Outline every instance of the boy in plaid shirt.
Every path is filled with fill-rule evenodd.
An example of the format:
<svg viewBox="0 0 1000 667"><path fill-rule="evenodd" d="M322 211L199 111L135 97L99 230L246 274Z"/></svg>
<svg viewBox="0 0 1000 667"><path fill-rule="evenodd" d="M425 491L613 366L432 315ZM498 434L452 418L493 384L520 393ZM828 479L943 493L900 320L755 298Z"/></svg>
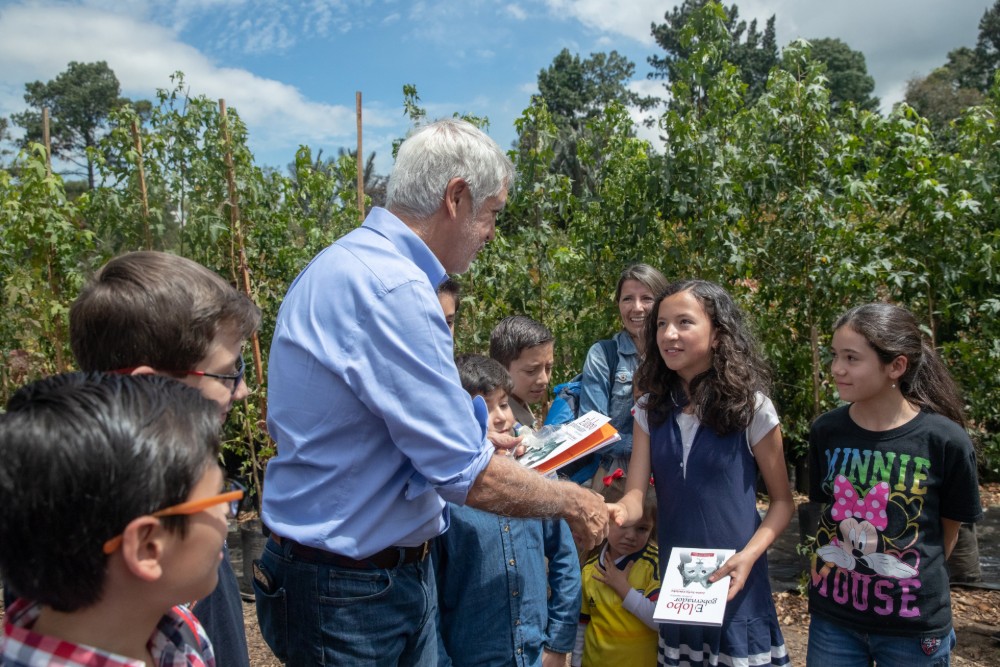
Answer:
<svg viewBox="0 0 1000 667"><path fill-rule="evenodd" d="M221 493L225 479L219 465L219 407L196 390L172 379L153 375L132 376L74 373L50 377L25 386L10 399L0 423L0 568L22 597L7 610L0 647L0 666L13 667L56 664L67 667L187 667L212 667L216 664L210 643L195 616L178 604L203 597L215 589L230 505L242 496L242 490Z"/></svg>

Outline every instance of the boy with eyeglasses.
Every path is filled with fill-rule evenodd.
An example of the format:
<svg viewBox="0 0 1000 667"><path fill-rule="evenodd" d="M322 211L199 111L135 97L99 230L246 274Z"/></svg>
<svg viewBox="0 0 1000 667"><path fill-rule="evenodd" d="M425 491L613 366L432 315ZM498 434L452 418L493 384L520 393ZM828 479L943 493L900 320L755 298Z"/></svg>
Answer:
<svg viewBox="0 0 1000 667"><path fill-rule="evenodd" d="M17 390L0 419L0 566L22 597L7 610L0 647L0 664L13 667L54 663L73 667L174 666L211 667L217 664L210 642L195 617L178 603L207 595L216 587L221 550L227 531L226 515L243 491L220 492L225 478L218 464L220 438L217 404L183 384L158 376L72 373L42 379Z"/></svg>
<svg viewBox="0 0 1000 667"><path fill-rule="evenodd" d="M221 423L234 403L245 399L250 394L243 377L242 346L260 326L260 309L247 297L209 269L189 259L162 252L142 251L124 254L108 261L85 286L70 309L70 334L73 353L82 370L169 376L197 389L216 404ZM216 589L191 607L211 638L219 664L229 667L250 667L238 582L224 546Z"/></svg>

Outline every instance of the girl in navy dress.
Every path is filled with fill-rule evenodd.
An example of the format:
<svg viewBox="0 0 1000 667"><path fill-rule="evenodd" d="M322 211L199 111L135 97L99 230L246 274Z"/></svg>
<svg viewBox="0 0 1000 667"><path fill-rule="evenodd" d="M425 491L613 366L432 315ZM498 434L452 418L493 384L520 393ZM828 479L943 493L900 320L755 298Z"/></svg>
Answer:
<svg viewBox="0 0 1000 667"><path fill-rule="evenodd" d="M674 283L657 299L645 332L647 353L638 371L637 384L643 395L636 404L632 454L626 496L611 510L618 525L641 518L643 487L652 471L658 503L658 541L664 565L673 547L733 548L737 551L709 580L732 575L722 627L661 623L658 659L659 665L788 665L788 658L771 596L765 551L790 521L793 508L777 414L767 394L769 373L740 310L725 290L709 281L691 280ZM770 498L770 508L762 521L756 507L756 479L761 474Z"/></svg>

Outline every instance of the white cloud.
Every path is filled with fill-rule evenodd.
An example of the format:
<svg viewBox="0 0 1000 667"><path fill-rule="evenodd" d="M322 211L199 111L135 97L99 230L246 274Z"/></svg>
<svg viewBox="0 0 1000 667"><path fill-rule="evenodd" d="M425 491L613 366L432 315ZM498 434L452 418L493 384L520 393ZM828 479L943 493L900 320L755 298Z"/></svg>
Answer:
<svg viewBox="0 0 1000 667"><path fill-rule="evenodd" d="M522 21L527 18L527 12L515 2L504 7L504 11L507 15L516 20Z"/></svg>
<svg viewBox="0 0 1000 667"><path fill-rule="evenodd" d="M551 12L558 16L568 16L576 19L593 30L600 32L609 32L627 37L641 43L651 45L655 44L651 35L651 22L662 22L664 14L672 5L661 0L545 0Z"/></svg>
<svg viewBox="0 0 1000 667"><path fill-rule="evenodd" d="M180 41L173 30L124 15L108 12L100 8L44 4L9 6L0 11L0 72L0 116L24 110L23 85L27 81L52 79L64 70L69 61L91 62L105 60L116 74L127 97L153 99L156 88L170 88L170 74L178 70L183 72L192 95L205 95L213 100L223 98L231 108L235 108L248 127L253 151L287 150L289 160L299 144L341 145L353 144L356 128L354 107L318 103L305 98L298 89L282 82L258 76L244 69L220 67L196 49ZM398 120L384 113L376 105L365 109L365 126L373 128L398 126ZM47 35L45 48L39 48L36 35Z"/></svg>
<svg viewBox="0 0 1000 667"><path fill-rule="evenodd" d="M664 87L664 80L638 79L628 82L627 87L630 91L634 92L642 96L651 96L659 98L664 98L668 95L668 91Z"/></svg>
<svg viewBox="0 0 1000 667"><path fill-rule="evenodd" d="M907 80L915 76L924 76L944 63L948 52L960 46L974 44L978 31L978 24L983 12L993 4L993 0L965 0L961 2L941 2L937 0L840 0L836 3L822 0L748 0L738 3L743 19L757 18L760 29L771 14L776 15L776 31L780 47L799 37L810 39L826 37L838 38L865 55L868 70L876 82L875 94L881 98L883 111L888 111L894 102L901 100Z"/></svg>
<svg viewBox="0 0 1000 667"><path fill-rule="evenodd" d="M636 136L649 142L657 152L662 153L664 144L660 138L661 130L654 124L651 128L645 125L646 119L651 117L656 118L665 110L665 103L646 111L642 111L635 107L629 107L628 112L636 127ZM669 94L663 87L663 82L659 80L640 79L631 81L627 85L629 90L643 96L651 96L663 99Z"/></svg>

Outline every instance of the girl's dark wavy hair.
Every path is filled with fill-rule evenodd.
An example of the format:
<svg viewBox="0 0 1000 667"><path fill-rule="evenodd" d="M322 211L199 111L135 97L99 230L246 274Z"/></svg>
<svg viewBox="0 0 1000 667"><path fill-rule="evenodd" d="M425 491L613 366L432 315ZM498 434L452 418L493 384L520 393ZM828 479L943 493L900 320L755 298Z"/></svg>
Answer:
<svg viewBox="0 0 1000 667"><path fill-rule="evenodd" d="M649 394L647 408L651 426L664 423L675 408L691 403L699 420L718 434L744 430L749 426L755 410L757 392L767 394L770 386L770 372L742 312L727 291L717 284L702 280L685 280L672 283L657 299L644 331L647 352L637 371L636 383L641 392ZM716 339L711 368L692 379L686 390L680 376L665 365L657 341L659 307L665 298L681 292L689 292L698 300L711 322Z"/></svg>
<svg viewBox="0 0 1000 667"><path fill-rule="evenodd" d="M888 364L901 355L907 359L907 370L897 381L903 396L920 407L942 415L965 427L964 404L958 387L929 341L920 330L916 317L904 308L886 303L870 303L853 308L839 318L834 327L834 331L846 326L863 337L874 350L882 364Z"/></svg>

